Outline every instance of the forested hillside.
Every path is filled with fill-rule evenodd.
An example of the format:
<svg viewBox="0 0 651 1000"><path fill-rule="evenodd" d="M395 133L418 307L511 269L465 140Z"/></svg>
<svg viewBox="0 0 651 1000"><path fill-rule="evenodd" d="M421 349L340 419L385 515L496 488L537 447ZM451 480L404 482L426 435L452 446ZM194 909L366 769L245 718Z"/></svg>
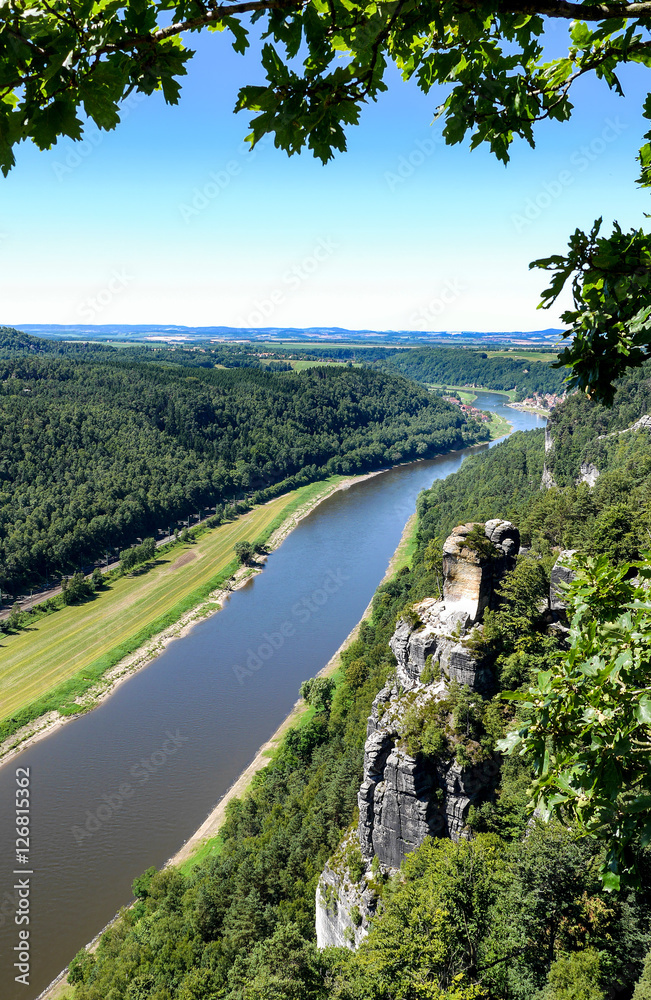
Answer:
<svg viewBox="0 0 651 1000"><path fill-rule="evenodd" d="M535 393L563 393L562 383L568 371L553 368L549 362L521 360L516 357L488 356L485 352L451 348L424 348L396 352L389 357L375 364L384 371L401 374L423 384L462 386L477 386L500 391L516 390L516 399L521 400Z"/></svg>
<svg viewBox="0 0 651 1000"><path fill-rule="evenodd" d="M137 906L104 936L94 956L81 952L70 971L75 1000L128 1000L139 995L158 1000L328 1000L607 1000L631 1000L651 944L651 867L648 847L635 846L639 885L614 893L605 892L598 873L605 854L599 843L561 824L527 826L531 758L507 757L496 792L468 816L472 840L429 840L408 858L399 877L389 882L378 868L374 885L382 900L371 933L355 954L345 949L316 950L314 939L314 899L319 872L355 816L367 717L374 697L395 666L388 644L398 616L415 601L439 593L441 541L456 523L499 516L514 520L528 545L502 589L502 605L487 614L479 649L492 666L496 689L485 697L455 689L447 706L462 743L470 737L478 753L489 754L512 724L514 708L500 698L500 689L526 688L537 671L557 663L565 642L558 630L550 630L541 602L556 555L552 548L569 544L598 552L608 541L599 522L634 488L646 489L638 458L649 450L646 430L621 437L623 450L609 454L609 467L592 491L585 483L540 490L544 451L542 431L519 435L464 463L459 472L420 495L418 547L411 567L402 570L375 595L372 616L342 658L343 672L335 691L315 701L316 714L307 725L289 732L280 752L243 800L230 805L220 855L198 866L186 877L173 869L136 880ZM553 422L559 437L598 417L591 403L571 401L558 409ZM633 387L624 383L605 429L628 423ZM345 860L349 873L364 867L353 850ZM615 561L620 559L617 530L610 537ZM640 492L635 501L645 517L647 503ZM649 996L642 984L634 1000ZM641 389L633 417L644 404Z"/></svg>
<svg viewBox="0 0 651 1000"><path fill-rule="evenodd" d="M194 364L195 352L156 351L153 358L105 348L66 349L22 335L0 334L0 587L5 591L67 571L103 555L108 547L122 548L179 518L236 497L252 496L254 502L266 499L268 486L286 481L287 488L333 473L356 473L401 461L440 453L489 436L485 426L463 417L458 410L406 381L367 369L317 368L300 373L267 371L245 367L223 370ZM179 353L188 364L176 363Z"/></svg>
<svg viewBox="0 0 651 1000"><path fill-rule="evenodd" d="M12 328L0 327L0 358L34 355L81 357L87 358L92 355L139 362L172 364L187 367L265 367L258 356L259 351L241 344L224 344L195 347L173 347L153 345L126 344L121 347L94 342L73 341L39 338Z"/></svg>
<svg viewBox="0 0 651 1000"><path fill-rule="evenodd" d="M553 546L579 549L593 555L605 554L618 561L636 558L649 547L651 476L651 450L648 430L617 434L651 411L651 366L630 373L619 382L612 409L593 403L580 393L570 397L553 414L547 427L553 443L550 451L544 455L542 430L517 434L487 454L468 459L458 474L436 484L419 499L421 543L437 535L443 539L455 524L473 519L485 520L499 515L518 523L524 542L546 552ZM581 479L581 466L591 462L600 473L593 488ZM557 485L540 490L544 462Z"/></svg>

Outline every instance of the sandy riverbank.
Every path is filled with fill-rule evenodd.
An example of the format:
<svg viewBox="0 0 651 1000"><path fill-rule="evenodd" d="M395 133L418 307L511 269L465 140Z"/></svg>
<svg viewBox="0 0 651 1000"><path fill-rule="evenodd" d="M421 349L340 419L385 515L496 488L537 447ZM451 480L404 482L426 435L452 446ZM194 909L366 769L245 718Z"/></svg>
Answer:
<svg viewBox="0 0 651 1000"><path fill-rule="evenodd" d="M95 685L84 693L78 700L80 712L72 715L62 715L57 711L51 711L29 723L0 743L0 767L15 755L96 706L112 695L121 684L163 652L173 640L186 636L197 623L221 610L226 600L264 568L266 557L262 557L252 566L242 566L225 586L211 593L207 598L172 624L121 660L106 672ZM266 548L269 553L280 546L289 533L322 502L336 492L378 475L387 470L383 469L363 475L347 477L308 501L287 517L266 542Z"/></svg>

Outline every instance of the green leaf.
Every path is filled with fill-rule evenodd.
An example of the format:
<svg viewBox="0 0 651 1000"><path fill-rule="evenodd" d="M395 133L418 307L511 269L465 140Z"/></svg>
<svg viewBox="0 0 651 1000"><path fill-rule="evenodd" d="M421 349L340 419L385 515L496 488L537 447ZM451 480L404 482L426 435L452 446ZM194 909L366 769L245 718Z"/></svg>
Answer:
<svg viewBox="0 0 651 1000"><path fill-rule="evenodd" d="M647 725L651 724L651 698L644 694L640 699L635 709L635 716L640 723Z"/></svg>
<svg viewBox="0 0 651 1000"><path fill-rule="evenodd" d="M609 892L618 892L620 888L621 879L620 875L612 871L606 871L600 874L604 888Z"/></svg>

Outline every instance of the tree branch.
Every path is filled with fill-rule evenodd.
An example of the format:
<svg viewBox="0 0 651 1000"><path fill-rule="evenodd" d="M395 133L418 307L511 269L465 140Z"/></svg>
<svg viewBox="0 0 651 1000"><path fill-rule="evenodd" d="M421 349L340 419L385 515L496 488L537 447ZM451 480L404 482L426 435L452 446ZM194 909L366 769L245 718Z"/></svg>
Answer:
<svg viewBox="0 0 651 1000"><path fill-rule="evenodd" d="M508 1L497 4L497 13L505 13L526 14L565 19L574 19L582 21L597 21L613 18L651 18L651 2L585 4L562 1L555 3L517 2ZM470 3L465 0L461 0L462 6L471 8L476 5Z"/></svg>
<svg viewBox="0 0 651 1000"><path fill-rule="evenodd" d="M609 3L585 5L562 0L556 3L532 2L525 0L505 0L497 4L495 13L532 15L573 20L598 21L613 18L651 19L651 1L627 3ZM241 2L214 7L206 14L181 22L177 22L145 36L136 36L133 40L134 44L144 44L161 41L186 31L190 31L221 20L225 17L259 11L278 9L297 12L307 5L308 0L241 0ZM467 0L459 0L459 8L474 9L477 5Z"/></svg>

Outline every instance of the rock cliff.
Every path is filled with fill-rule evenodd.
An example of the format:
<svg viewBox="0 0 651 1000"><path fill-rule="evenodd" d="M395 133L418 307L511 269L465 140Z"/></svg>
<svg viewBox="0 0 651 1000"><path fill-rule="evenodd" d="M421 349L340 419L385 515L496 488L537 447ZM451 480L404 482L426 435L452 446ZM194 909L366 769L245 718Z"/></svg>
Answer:
<svg viewBox="0 0 651 1000"><path fill-rule="evenodd" d="M486 609L495 605L497 584L514 565L519 548L519 532L509 521L494 520L480 526L468 524L457 527L443 545L443 600L427 599L413 606L408 617L399 619L390 645L396 659L396 677L376 696L368 722L363 775L359 796L359 829L350 835L360 853L361 871L357 877L341 859L325 868L317 890L317 942L321 948L334 943L355 947L365 932L377 901L370 890L372 864L385 872L397 869L406 855L430 836L448 836L456 840L463 836L469 807L491 792L500 769L496 757L488 759L472 741L463 743L451 729L451 694L465 688L478 695L489 694L493 683L490 673L473 655L470 640ZM440 750L425 752L408 748L410 726L428 719Z"/></svg>
<svg viewBox="0 0 651 1000"><path fill-rule="evenodd" d="M316 900L316 934L318 947L344 947L355 948L368 933L370 921L375 914L379 897L378 893L385 874L377 862L373 868L363 862L359 849L356 830L350 830L320 877Z"/></svg>
<svg viewBox="0 0 651 1000"><path fill-rule="evenodd" d="M551 571L550 578L550 585L549 606L552 613L563 618L565 617L566 606L561 585L569 583L573 580L575 573L568 565L577 550L562 550L559 554L556 562Z"/></svg>
<svg viewBox="0 0 651 1000"><path fill-rule="evenodd" d="M553 476L547 464L546 460L543 465L542 479L541 484L541 489L547 489L556 486ZM549 455L553 449L554 443L549 422L548 422L545 428L544 448L545 452L545 457Z"/></svg>

